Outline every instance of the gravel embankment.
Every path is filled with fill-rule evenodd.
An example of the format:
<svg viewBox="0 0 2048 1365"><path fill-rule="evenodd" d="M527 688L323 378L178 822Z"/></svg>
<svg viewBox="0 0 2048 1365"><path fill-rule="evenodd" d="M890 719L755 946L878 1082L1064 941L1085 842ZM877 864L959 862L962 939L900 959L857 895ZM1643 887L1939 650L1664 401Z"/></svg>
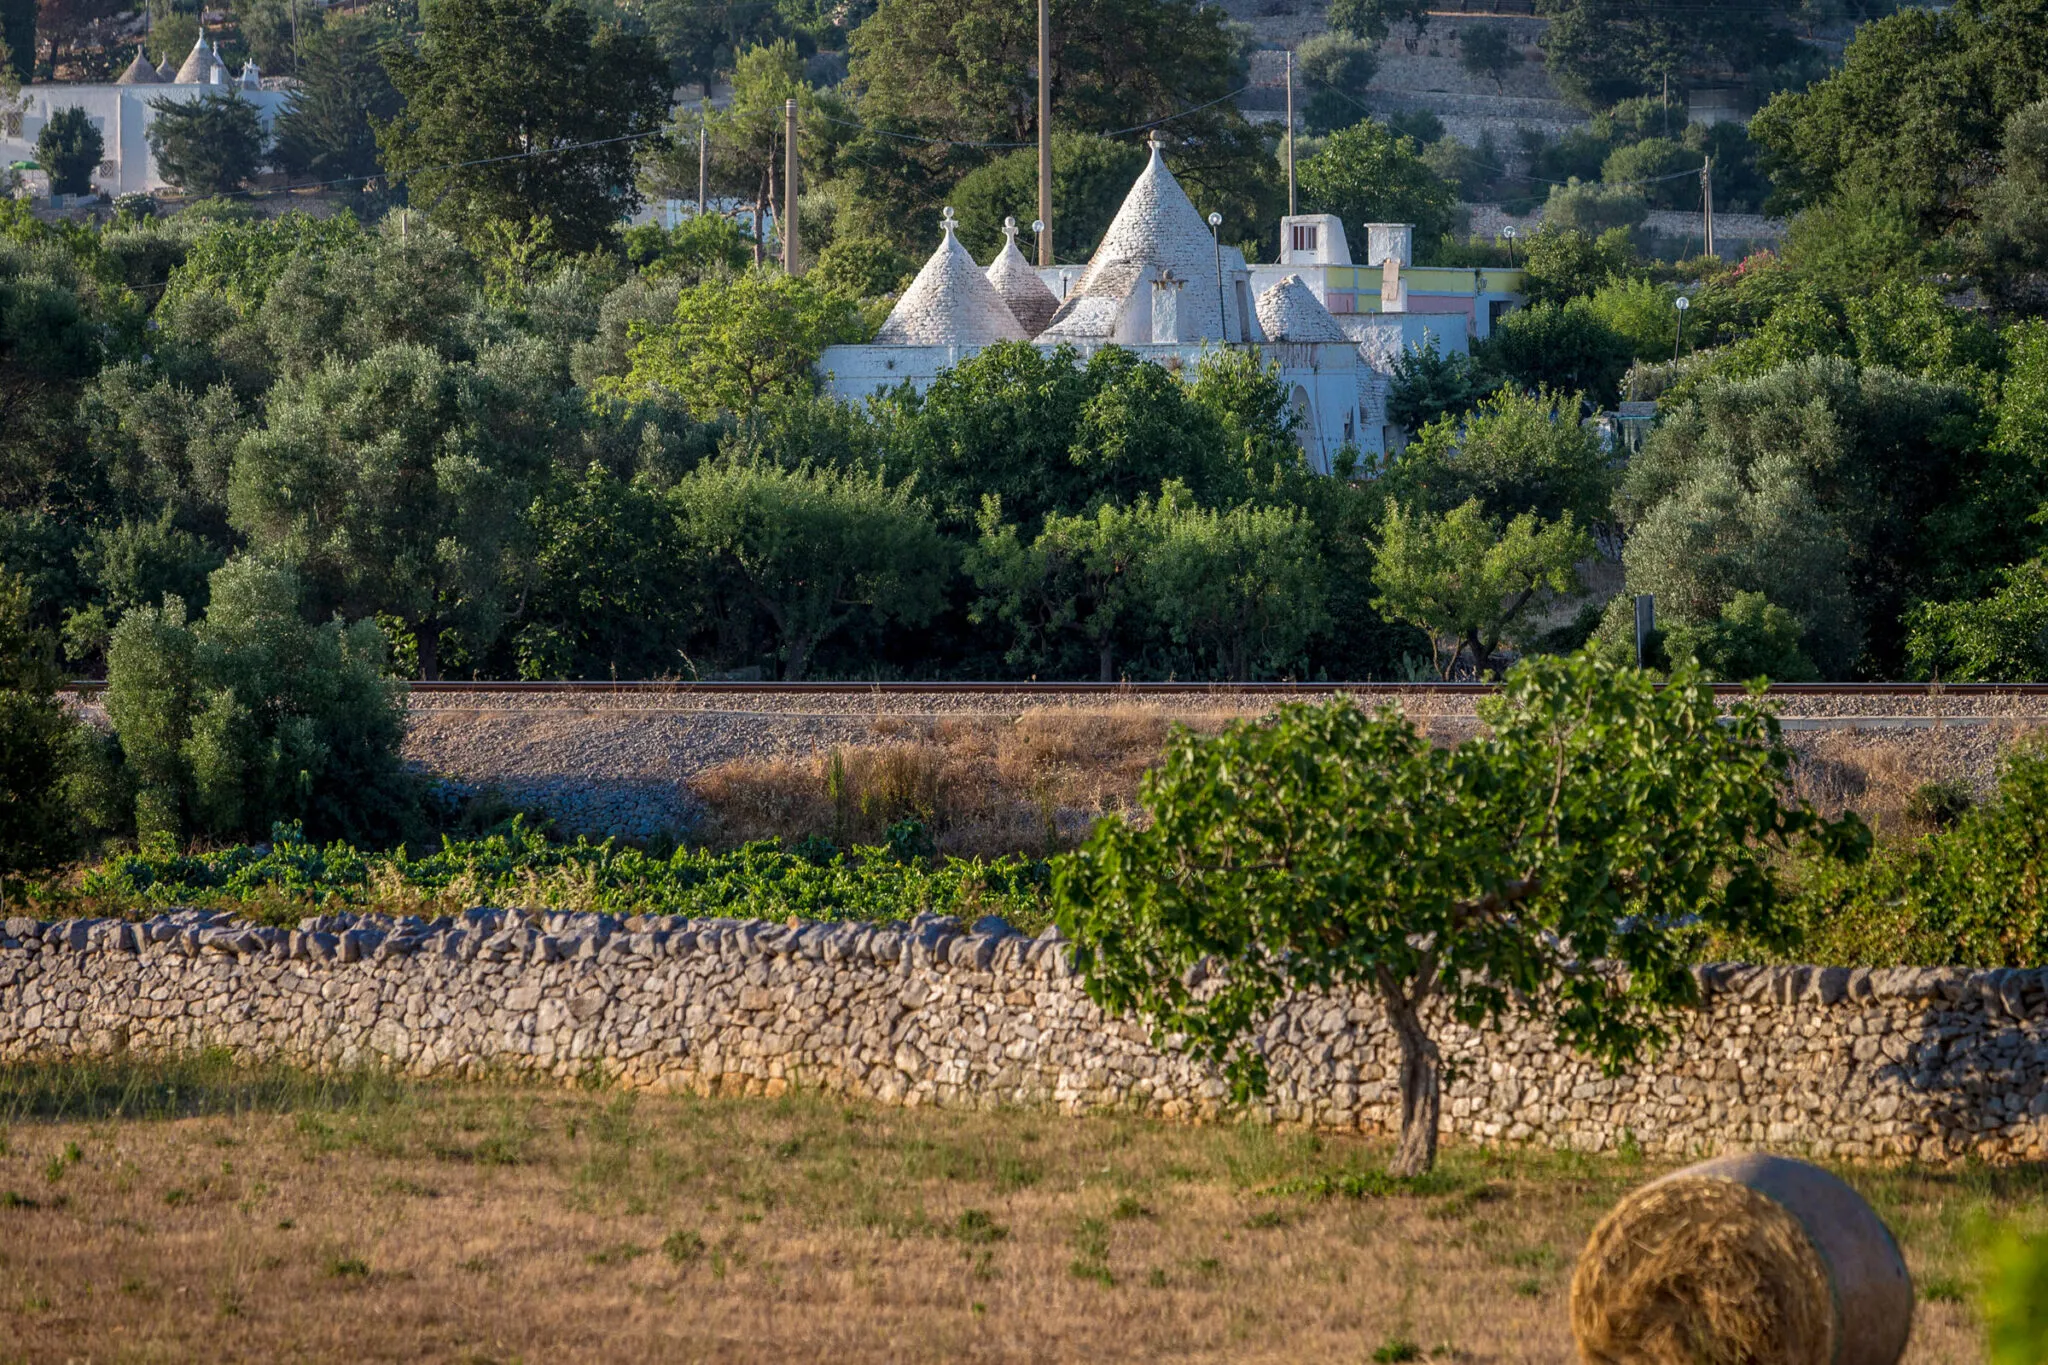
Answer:
<svg viewBox="0 0 2048 1365"><path fill-rule="evenodd" d="M880 742L914 720L1013 719L1027 711L1135 709L1168 716L1260 713L1274 704L1272 697L1219 692L1120 699L1095 695L959 693L786 694L414 695L407 757L466 784L495 787L515 802L550 812L565 829L636 837L689 829L697 815L686 784L692 776L732 759L804 756L835 745ZM1922 781L1960 777L1981 793L1990 790L2001 753L2018 735L2048 722L2048 698L1944 695L1787 697L1778 704L1791 741L1802 756L1801 789L1825 806L1893 809ZM1359 693L1362 703L1394 702L1445 738L1459 738L1476 727L1475 698Z"/></svg>

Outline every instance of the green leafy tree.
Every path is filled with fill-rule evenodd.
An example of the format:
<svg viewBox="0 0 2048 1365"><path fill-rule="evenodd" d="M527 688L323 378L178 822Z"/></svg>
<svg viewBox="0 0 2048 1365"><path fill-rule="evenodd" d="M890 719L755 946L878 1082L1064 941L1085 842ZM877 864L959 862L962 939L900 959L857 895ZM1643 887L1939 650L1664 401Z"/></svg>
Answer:
<svg viewBox="0 0 2048 1365"><path fill-rule="evenodd" d="M301 73L300 58L320 32L326 12L319 7L298 4L296 0L233 0L232 8L239 36L250 58L267 74Z"/></svg>
<svg viewBox="0 0 2048 1365"><path fill-rule="evenodd" d="M1063 261L1086 260L1147 162L1143 148L1090 134L1060 130L1053 137L1053 201L1057 210L1053 225L1054 256ZM1033 148L1004 154L966 173L946 196L958 215L960 239L979 260L992 256L1003 245L1002 223L1009 216L1026 226L1037 218L1037 154ZM1020 249L1035 261L1037 251L1028 239L1020 239Z"/></svg>
<svg viewBox="0 0 2048 1365"><path fill-rule="evenodd" d="M1226 510L1205 510L1169 493L1159 499L1159 530L1139 569L1152 614L1164 627L1173 644L1191 655L1195 670L1234 681L1299 672L1310 640L1328 624L1322 568L1314 529L1299 509L1245 504Z"/></svg>
<svg viewBox="0 0 2048 1365"><path fill-rule="evenodd" d="M442 635L452 629L484 647L496 638L511 608L510 595L521 574L523 513L546 453L531 431L512 426L519 405L506 386L466 364L446 362L422 347L390 346L359 362L339 362L280 386L270 398L265 426L245 439L235 460L228 496L232 520L258 550L296 566L325 601L359 617L386 612L399 618L415 642L422 678L439 677Z"/></svg>
<svg viewBox="0 0 2048 1365"><path fill-rule="evenodd" d="M1643 195L1633 187L1582 182L1575 178L1565 184L1551 187L1544 208L1544 222L1558 229L1596 238L1610 231L1634 228L1643 222L1649 207Z"/></svg>
<svg viewBox="0 0 2048 1365"><path fill-rule="evenodd" d="M1331 134L1316 152L1298 165L1298 184L1304 211L1333 213L1347 222L1406 222L1414 224L1417 239L1431 241L1450 230L1453 223L1453 193L1451 187L1430 170L1412 139L1393 134L1386 126L1368 119Z"/></svg>
<svg viewBox="0 0 2048 1365"><path fill-rule="evenodd" d="M1907 616L1907 650L1915 675L1957 682L2032 682L2048 679L2048 563L2039 556L2001 571L1991 592L1979 597L1917 604Z"/></svg>
<svg viewBox="0 0 2048 1365"><path fill-rule="evenodd" d="M189 101L163 97L149 102L154 115L146 134L151 151L164 180L188 193L200 196L226 195L240 189L258 173L264 147L264 131L254 107L237 93L210 93Z"/></svg>
<svg viewBox="0 0 2048 1365"><path fill-rule="evenodd" d="M66 794L78 747L77 726L55 694L62 680L50 634L32 625L27 584L17 576L0 572L0 886L6 876L42 870L62 861L80 846L77 816Z"/></svg>
<svg viewBox="0 0 2048 1365"><path fill-rule="evenodd" d="M1525 257L1526 293L1531 303L1564 304L1573 298L1590 295L1617 278L1630 278L1637 273L1636 259L1626 231L1611 231L1595 236L1546 224L1527 240Z"/></svg>
<svg viewBox="0 0 2048 1365"><path fill-rule="evenodd" d="M1364 42L1377 44L1383 41L1401 24L1408 24L1417 36L1425 29L1429 21L1428 0L1334 0L1327 11L1331 28Z"/></svg>
<svg viewBox="0 0 2048 1365"><path fill-rule="evenodd" d="M66 458L76 446L69 420L83 390L103 363L108 342L122 335L122 318L64 249L13 242L0 235L0 508L44 508L71 488L89 494L93 474Z"/></svg>
<svg viewBox="0 0 2048 1365"><path fill-rule="evenodd" d="M1987 165L1995 165L2007 121L2024 106L2048 96L2048 24L2035 0L1967 0L1940 11L1910 6L1858 29L1837 71L1808 88L1780 93L1752 120L1751 133L1762 148L1764 168L1778 189L1774 202L1780 211L1810 208L1852 189L1890 199L1909 223L1938 234L1967 214Z"/></svg>
<svg viewBox="0 0 2048 1365"><path fill-rule="evenodd" d="M10 80L16 85L26 83L33 78L35 64L37 5L36 0L0 0L0 51L1 83ZM12 93L0 88L0 97Z"/></svg>
<svg viewBox="0 0 2048 1365"><path fill-rule="evenodd" d="M1462 68L1472 75L1492 80L1498 91L1504 90L1504 79L1524 60L1522 52L1509 30L1501 26L1483 24L1463 26L1459 34L1459 61Z"/></svg>
<svg viewBox="0 0 2048 1365"><path fill-rule="evenodd" d="M1253 1037L1296 995L1372 993L1386 1014L1399 1049L1400 1140L1391 1173L1416 1177L1434 1166L1443 1064L1428 1019L1437 1014L1473 1027L1524 1011L1551 1022L1559 1041L1617 1071L1671 1034L1675 1010L1698 999L1689 956L1701 929L1732 928L1783 940L1775 851L1821 833L1850 844L1862 827L1828 827L1789 792L1790 758L1773 717L1753 698L1726 711L1694 674L1660 688L1649 675L1572 658L1518 664L1486 711L1490 734L1440 748L1394 710L1369 715L1347 701L1291 706L1208 739L1180 730L1140 788L1147 821L1108 820L1055 872L1054 903L1087 991L1108 1011L1146 1016L1158 1036L1223 1069L1245 1099L1266 1089L1269 1061Z"/></svg>
<svg viewBox="0 0 2048 1365"><path fill-rule="evenodd" d="M640 332L632 348L630 372L608 388L627 395L668 394L701 418L723 412L744 415L768 397L809 392L815 384L814 368L827 345L864 341L869 333L856 302L805 277L790 277L778 271L756 270L732 277L709 279L678 297L672 322Z"/></svg>
<svg viewBox="0 0 2048 1365"><path fill-rule="evenodd" d="M1904 662L1902 616L1908 604L1957 567L1950 529L1969 504L1982 462L1974 400L1965 390L1824 356L1793 362L1754 380L1711 381L1668 414L1628 466L1614 504L1630 535L1624 554L1630 591L1656 593L1661 616L1699 624L1714 619L1737 591L1763 592L1803 623L1802 647L1826 677L1896 677Z"/></svg>
<svg viewBox="0 0 2048 1365"><path fill-rule="evenodd" d="M1440 419L1461 417L1469 409L1481 391L1469 353L1444 351L1432 335L1421 346L1409 346L1395 362L1387 403L1387 416L1392 423L1412 433Z"/></svg>
<svg viewBox="0 0 2048 1365"><path fill-rule="evenodd" d="M1382 483L1387 493L1406 504L1441 513L1477 497L1486 516L1504 518L1527 512L1549 522L1571 515L1583 524L1607 517L1613 483L1606 454L1594 432L1578 420L1583 404L1579 395L1546 391L1524 394L1506 388L1480 399L1462 422L1447 417L1425 427L1388 469Z"/></svg>
<svg viewBox="0 0 2048 1365"><path fill-rule="evenodd" d="M173 510L166 505L155 521L130 521L98 526L79 553L81 567L95 585L94 599L87 607L68 616L63 629L65 652L73 660L88 660L103 653L114 625L131 608L157 605L167 593L197 608L204 608L210 575L227 557L220 547L175 525Z"/></svg>
<svg viewBox="0 0 2048 1365"><path fill-rule="evenodd" d="M703 96L709 97L712 83L721 73L731 70L742 50L780 36L781 22L778 5L771 0L650 0L641 9L647 28L667 62L676 81L697 84Z"/></svg>
<svg viewBox="0 0 2048 1365"><path fill-rule="evenodd" d="M990 151L965 144L998 142L1026 148L1036 139L1035 12L995 0L890 0L852 34L849 83L861 93L858 120L870 128L851 143L843 160L848 191L869 208L870 230L887 232L918 256L929 250L931 217L963 174L991 159ZM1226 242L1265 230L1275 175L1268 142L1228 97L1244 83L1244 61L1223 11L1188 0L1127 0L1117 5L1051 0L1053 131L1127 129L1172 116L1173 168L1198 204L1224 212ZM1066 230L1055 213L1055 240Z"/></svg>
<svg viewBox="0 0 2048 1365"><path fill-rule="evenodd" d="M951 567L951 551L908 484L891 485L878 473L714 461L701 466L676 484L670 494L685 551L704 576L711 610L727 650L755 637L770 639L785 681L802 680L820 647L846 629L922 626L937 612Z"/></svg>
<svg viewBox="0 0 2048 1365"><path fill-rule="evenodd" d="M567 0L443 0L425 10L425 27L417 50L389 49L384 63L405 104L398 116L376 129L385 167L433 217L465 241L477 239L493 221L548 223L557 248L573 253L615 242L618 222L638 207L634 143L659 129L670 105L666 66L647 37L593 26L585 9Z"/></svg>
<svg viewBox="0 0 2048 1365"><path fill-rule="evenodd" d="M1678 289L1641 279L1614 279L1600 287L1587 302L1593 316L1627 341L1637 361L1669 361L1678 347L1678 311L1675 306Z"/></svg>
<svg viewBox="0 0 2048 1365"><path fill-rule="evenodd" d="M1702 623L1684 623L1663 633L1662 647L1666 657L1675 662L1693 661L1707 678L1737 682L1761 677L1773 682L1806 682L1818 680L1819 672L1800 648L1801 622L1789 611L1772 603L1760 592L1736 592L1717 617Z"/></svg>
<svg viewBox="0 0 2048 1365"><path fill-rule="evenodd" d="M622 479L593 463L579 481L560 477L542 489L529 508L527 542L535 548L533 584L514 638L520 676L532 678L648 677L673 672L681 663L691 635L701 623L692 562L684 553L680 529L663 495L652 487Z"/></svg>
<svg viewBox="0 0 2048 1365"><path fill-rule="evenodd" d="M1441 515L1403 508L1390 498L1371 579L1379 593L1372 604L1387 615L1413 623L1429 635L1439 675L1449 681L1468 652L1474 675L1485 673L1497 649L1526 625L1544 590L1561 595L1580 586L1576 564L1592 554L1592 540L1568 514L1549 524L1526 512L1504 522L1488 516L1476 497Z"/></svg>
<svg viewBox="0 0 2048 1365"><path fill-rule="evenodd" d="M1475 348L1475 363L1521 388L1580 392L1602 408L1618 402L1620 383L1636 356L1631 340L1606 322L1586 298L1575 298L1562 305L1539 303L1514 311L1500 321L1489 338Z"/></svg>
<svg viewBox="0 0 2048 1365"><path fill-rule="evenodd" d="M1818 54L1771 11L1790 17L1799 0L1784 0L1741 9L1718 6L1674 6L1650 0L1545 0L1539 9L1549 17L1541 43L1550 75L1564 93L1587 109L1603 109L1634 96L1679 96L1689 83L1719 83L1731 70L1768 89L1794 81L1818 64Z"/></svg>
<svg viewBox="0 0 2048 1365"><path fill-rule="evenodd" d="M1977 194L1975 227L1964 237L1964 248L1976 274L2004 306L2038 312L2048 309L2048 101L2038 101L2019 109L2007 121L2003 136L2001 173Z"/></svg>
<svg viewBox="0 0 2048 1365"><path fill-rule="evenodd" d="M1127 664L1150 636L1149 600L1140 573L1160 530L1149 497L1127 506L1107 502L1087 515L1048 514L1037 536L1025 540L1018 526L1004 521L1001 500L992 496L984 501L979 523L980 539L966 554L965 567L981 594L970 615L974 624L999 623L1012 635L1007 661L1030 668L1034 676L1072 677L1092 669L1098 681L1115 682L1120 659Z"/></svg>
<svg viewBox="0 0 2048 1365"><path fill-rule="evenodd" d="M103 139L82 107L73 107L56 110L45 123L36 140L36 160L50 176L52 193L79 196L90 192L92 177L97 171L104 152Z"/></svg>
<svg viewBox="0 0 2048 1365"><path fill-rule="evenodd" d="M731 74L731 97L725 108L712 113L708 120L713 187L752 204L756 223L763 222L765 213L775 208L772 188L782 171L786 100L795 98L802 116L812 111L813 93L803 77L803 63L792 40L781 39L741 51ZM798 151L805 152L801 132Z"/></svg>
<svg viewBox="0 0 2048 1365"><path fill-rule="evenodd" d="M672 230L649 224L628 228L624 233L627 261L648 276L673 276L693 286L709 275L730 274L743 271L751 258L748 240L734 221L713 212L689 217Z"/></svg>
<svg viewBox="0 0 2048 1365"><path fill-rule="evenodd" d="M289 174L322 182L367 180L382 173L374 129L398 116L404 103L384 66L382 51L394 36L387 24L362 13L336 13L305 40L297 73L299 85L276 120L275 160Z"/></svg>
<svg viewBox="0 0 2048 1365"><path fill-rule="evenodd" d="M860 300L897 295L914 276L915 268L911 260L884 239L867 237L848 237L835 240L821 251L810 273L818 287Z"/></svg>
<svg viewBox="0 0 2048 1365"><path fill-rule="evenodd" d="M1339 31L1316 35L1295 48L1295 62L1302 91L1307 96L1300 113L1305 129L1318 138L1357 122L1366 111L1361 99L1378 68L1374 45Z"/></svg>
<svg viewBox="0 0 2048 1365"><path fill-rule="evenodd" d="M1604 162L1600 179L1610 187L1625 187L1641 198L1647 209L1699 209L1701 202L1701 183L1697 176L1703 164L1702 155L1687 148L1683 143L1666 137L1653 137L1617 148ZM1641 220L1638 216L1623 225L1634 226Z"/></svg>
<svg viewBox="0 0 2048 1365"><path fill-rule="evenodd" d="M177 599L124 615L110 645L106 709L136 787L136 823L142 837L241 839L262 837L276 821L301 821L313 838L387 839L404 833L412 815L413 788L399 757L405 710L404 688L386 673L386 641L374 622L305 624L298 576L287 570L240 558L215 572L206 616L191 624Z"/></svg>

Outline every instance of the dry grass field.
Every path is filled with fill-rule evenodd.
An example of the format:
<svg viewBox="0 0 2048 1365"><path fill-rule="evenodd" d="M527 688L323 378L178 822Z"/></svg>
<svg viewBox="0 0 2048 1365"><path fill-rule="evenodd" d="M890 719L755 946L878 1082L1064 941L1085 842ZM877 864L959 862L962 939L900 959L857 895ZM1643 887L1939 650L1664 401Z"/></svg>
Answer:
<svg viewBox="0 0 2048 1365"><path fill-rule="evenodd" d="M178 1063L0 1068L0 1361L1150 1361L1569 1361L1564 1294L1576 1251L1601 1211L1660 1167L1630 1160L1450 1147L1438 1176L1403 1188L1378 1175L1385 1150L1371 1141L1242 1126L1181 1127L1128 1118L880 1109L813 1095L718 1099L238 1070L217 1058ZM1923 1294L1910 1360L1922 1365L1980 1359L1969 1300L1971 1228L1986 1213L2040 1218L2048 1171L1848 1171L1900 1234Z"/></svg>

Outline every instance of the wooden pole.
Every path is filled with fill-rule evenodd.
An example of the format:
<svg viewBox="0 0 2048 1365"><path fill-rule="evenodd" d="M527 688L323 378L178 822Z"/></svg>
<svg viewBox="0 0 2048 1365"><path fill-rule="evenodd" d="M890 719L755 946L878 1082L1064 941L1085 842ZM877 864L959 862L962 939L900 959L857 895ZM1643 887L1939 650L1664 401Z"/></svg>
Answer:
<svg viewBox="0 0 2048 1365"><path fill-rule="evenodd" d="M1288 216L1294 216L1297 212L1295 153L1295 122L1292 72L1293 68L1293 53L1290 48L1286 54L1286 160L1288 195Z"/></svg>
<svg viewBox="0 0 2048 1365"><path fill-rule="evenodd" d="M1703 237L1704 255L1711 257L1717 254L1715 236L1712 177L1712 159L1710 155L1704 159L1702 171L1703 195Z"/></svg>
<svg viewBox="0 0 2048 1365"><path fill-rule="evenodd" d="M785 103L785 205L783 229L783 264L786 275L802 274L798 221L798 205L799 169L797 135L798 102L790 97Z"/></svg>
<svg viewBox="0 0 2048 1365"><path fill-rule="evenodd" d="M1052 242L1052 180L1050 34L1049 0L1038 0L1038 91L1037 114L1038 162L1038 221L1044 225L1037 233L1037 260L1041 267L1055 264Z"/></svg>
<svg viewBox="0 0 2048 1365"><path fill-rule="evenodd" d="M708 96L700 108L699 147L699 164L697 210L700 216L706 212L708 200L707 192L708 178Z"/></svg>

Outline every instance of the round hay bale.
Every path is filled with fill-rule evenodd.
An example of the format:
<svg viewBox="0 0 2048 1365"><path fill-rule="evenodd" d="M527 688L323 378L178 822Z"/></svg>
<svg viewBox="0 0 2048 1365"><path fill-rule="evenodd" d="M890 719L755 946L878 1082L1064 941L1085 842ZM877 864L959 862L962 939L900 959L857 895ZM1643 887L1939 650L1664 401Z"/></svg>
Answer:
<svg viewBox="0 0 2048 1365"><path fill-rule="evenodd" d="M1634 1191L1600 1221L1578 1263L1569 1295L1572 1329L1586 1365L1896 1365L1908 1341L1913 1303L1911 1283L1896 1243L1874 1211L1849 1186L1819 1167L1787 1158L1752 1154L1720 1158L1675 1172Z"/></svg>

